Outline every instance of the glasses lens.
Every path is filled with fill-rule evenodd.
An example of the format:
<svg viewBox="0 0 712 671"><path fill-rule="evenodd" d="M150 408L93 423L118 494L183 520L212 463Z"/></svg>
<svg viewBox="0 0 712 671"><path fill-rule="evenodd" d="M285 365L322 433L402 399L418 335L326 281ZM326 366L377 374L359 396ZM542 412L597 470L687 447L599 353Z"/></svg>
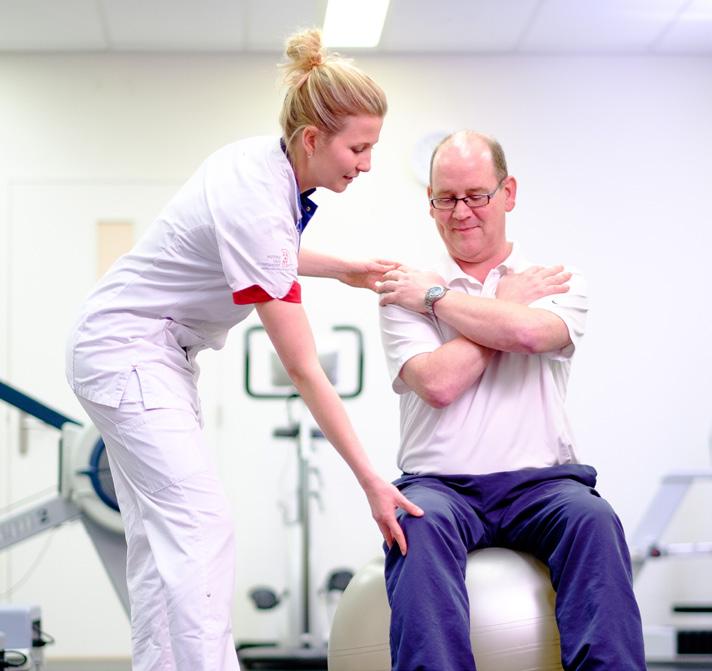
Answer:
<svg viewBox="0 0 712 671"><path fill-rule="evenodd" d="M489 202L489 195L473 195L465 198L465 204L472 208L476 208L481 207L485 205Z"/></svg>
<svg viewBox="0 0 712 671"><path fill-rule="evenodd" d="M457 201L453 198L436 198L431 201L434 208L442 210L449 210L454 209Z"/></svg>

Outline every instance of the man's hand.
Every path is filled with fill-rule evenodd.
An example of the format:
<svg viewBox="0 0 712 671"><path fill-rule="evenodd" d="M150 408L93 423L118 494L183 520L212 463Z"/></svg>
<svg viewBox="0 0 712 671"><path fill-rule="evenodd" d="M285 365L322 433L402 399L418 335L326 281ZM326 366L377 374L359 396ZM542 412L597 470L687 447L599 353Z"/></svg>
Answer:
<svg viewBox="0 0 712 671"><path fill-rule="evenodd" d="M359 261L349 262L347 268L338 275L338 279L342 282L350 286L358 288L365 288L375 292L378 282L382 280L385 273L399 267L399 263L386 260L377 259L375 260Z"/></svg>
<svg viewBox="0 0 712 671"><path fill-rule="evenodd" d="M565 272L562 265L548 267L534 266L519 273L509 272L500 279L496 292L496 298L520 304L527 305L542 297L566 292L570 289L566 283L571 277L571 272Z"/></svg>
<svg viewBox="0 0 712 671"><path fill-rule="evenodd" d="M376 521L389 550L395 541L400 548L401 554L405 555L407 551L407 545L404 533L396 517L395 510L401 508L410 514L419 517L424 514L423 510L408 500L395 486L380 479L375 480L362 486L367 496L373 517Z"/></svg>
<svg viewBox="0 0 712 671"><path fill-rule="evenodd" d="M380 305L395 304L415 312L426 313L424 301L426 290L435 285L445 285L444 280L436 273L419 271L402 266L397 269L389 271L384 275L383 282L376 282L376 291L381 294Z"/></svg>

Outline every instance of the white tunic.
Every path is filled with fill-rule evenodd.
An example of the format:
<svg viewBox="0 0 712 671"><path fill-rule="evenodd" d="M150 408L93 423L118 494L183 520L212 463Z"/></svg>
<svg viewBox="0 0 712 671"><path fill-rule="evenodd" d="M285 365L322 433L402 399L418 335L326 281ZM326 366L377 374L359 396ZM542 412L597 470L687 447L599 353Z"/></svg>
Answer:
<svg viewBox="0 0 712 671"><path fill-rule="evenodd" d="M404 472L414 474L482 474L576 462L573 439L564 406L572 354L583 335L588 304L584 279L578 271L568 268L572 273L569 292L538 299L530 306L552 311L564 320L573 343L561 350L538 355L496 352L478 381L447 407L439 409L429 406L398 376L403 366L414 355L431 352L460 334L449 325L435 318L390 305L380 309L382 337L393 388L400 395L401 439L397 465ZM489 273L483 284L463 272L450 256L444 257L434 269L440 274L452 290L478 296L494 298L498 282L506 268L518 273L533 265L523 258L515 244L509 258Z"/></svg>
<svg viewBox="0 0 712 671"><path fill-rule="evenodd" d="M230 144L210 156L167 205L134 249L117 261L88 298L68 342L66 364L67 379L77 395L103 405L118 408L132 369L138 373L145 408L182 406L187 399L197 409L195 354L203 348L221 349L229 329L245 318L262 296L298 301L297 269L299 241L300 200L294 173L276 137L257 137Z"/></svg>

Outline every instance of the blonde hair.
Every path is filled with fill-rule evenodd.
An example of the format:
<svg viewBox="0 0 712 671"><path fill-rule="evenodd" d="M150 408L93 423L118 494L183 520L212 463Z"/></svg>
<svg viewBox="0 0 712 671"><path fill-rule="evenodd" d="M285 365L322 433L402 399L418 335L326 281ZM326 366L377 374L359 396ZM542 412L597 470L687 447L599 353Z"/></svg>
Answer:
<svg viewBox="0 0 712 671"><path fill-rule="evenodd" d="M362 114L383 117L387 110L386 96L381 87L348 60L336 54L328 53L322 45L321 31L317 29L307 29L294 34L287 40L285 50L287 61L280 66L285 70L284 78L287 88L280 115L280 122L287 147L291 150L300 132L307 126L315 126L329 136L339 133L347 116Z"/></svg>

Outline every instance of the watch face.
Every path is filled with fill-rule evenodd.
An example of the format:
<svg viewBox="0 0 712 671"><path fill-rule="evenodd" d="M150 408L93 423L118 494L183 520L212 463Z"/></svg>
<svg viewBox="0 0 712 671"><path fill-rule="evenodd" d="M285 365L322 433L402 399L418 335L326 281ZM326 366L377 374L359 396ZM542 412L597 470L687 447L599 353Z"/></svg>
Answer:
<svg viewBox="0 0 712 671"><path fill-rule="evenodd" d="M427 294L428 299L431 301L437 300L439 298L445 293L445 288L441 286L435 286L428 289Z"/></svg>
<svg viewBox="0 0 712 671"><path fill-rule="evenodd" d="M438 285L431 287L426 291L424 302L426 310L428 313L434 316L434 312L433 307L434 303L444 296L447 290L445 287Z"/></svg>

